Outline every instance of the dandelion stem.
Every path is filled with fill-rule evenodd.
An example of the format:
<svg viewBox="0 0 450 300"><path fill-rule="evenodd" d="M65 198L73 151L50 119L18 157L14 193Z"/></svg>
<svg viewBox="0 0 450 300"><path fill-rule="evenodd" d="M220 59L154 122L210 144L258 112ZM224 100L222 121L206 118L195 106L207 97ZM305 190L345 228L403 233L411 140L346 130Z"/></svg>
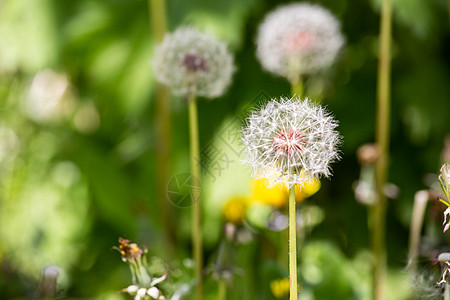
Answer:
<svg viewBox="0 0 450 300"><path fill-rule="evenodd" d="M221 300L226 300L226 283L225 279L219 279L218 284L218 299Z"/></svg>
<svg viewBox="0 0 450 300"><path fill-rule="evenodd" d="M192 192L191 194L193 203L192 208L192 228L193 232L192 237L193 253L195 264L195 274L197 286L196 290L197 294L197 300L203 300L203 281L202 272L203 264L202 241L201 214L200 191L201 186L200 183L200 165L198 125L197 102L196 97L193 93L188 99L189 113L190 146L191 165L192 179L191 183L192 187Z"/></svg>
<svg viewBox="0 0 450 300"><path fill-rule="evenodd" d="M296 246L297 248L296 233L296 207L295 190L295 186L292 186L289 190L289 263L290 285L290 300L297 300L297 251Z"/></svg>
<svg viewBox="0 0 450 300"><path fill-rule="evenodd" d="M380 155L375 166L375 174L376 196L377 200L373 208L373 213L374 217L372 227L372 243L374 260L373 265L374 284L373 289L373 300L380 300L385 299L386 273L385 225L385 219L387 202L383 192L383 188L387 179L388 167L389 134L390 120L390 75L391 71L390 60L392 13L391 0L383 0L382 6L380 30L379 59L377 86L377 107L376 130L376 142L380 149Z"/></svg>
<svg viewBox="0 0 450 300"><path fill-rule="evenodd" d="M176 251L176 239L174 218L172 216L172 211L167 200L167 194L166 187L169 180L170 168L170 158L169 154L170 146L171 126L170 103L170 95L168 87L161 84L156 84L156 131L157 143L156 161L158 173L156 185L159 216L162 220L166 236L170 245L172 254ZM165 0L148 0L149 15L151 23L150 26L154 42L158 43L162 41L167 27L166 17Z"/></svg>
<svg viewBox="0 0 450 300"><path fill-rule="evenodd" d="M296 221L296 206L295 189L295 185L289 189L289 203L288 207L289 213L289 236L288 234L289 242L288 240L289 248L289 262L290 284L290 299L294 299L297 300L297 239L296 232L297 234ZM291 82L291 94L301 98L303 94L303 81L300 75L295 80Z"/></svg>
<svg viewBox="0 0 450 300"><path fill-rule="evenodd" d="M301 77L302 76L298 76L298 78L294 81L291 84L291 93L293 97L295 95L301 98L303 95L304 86L303 85L303 81Z"/></svg>
<svg viewBox="0 0 450 300"><path fill-rule="evenodd" d="M448 8L449 20L450 22L450 0L448 0Z"/></svg>

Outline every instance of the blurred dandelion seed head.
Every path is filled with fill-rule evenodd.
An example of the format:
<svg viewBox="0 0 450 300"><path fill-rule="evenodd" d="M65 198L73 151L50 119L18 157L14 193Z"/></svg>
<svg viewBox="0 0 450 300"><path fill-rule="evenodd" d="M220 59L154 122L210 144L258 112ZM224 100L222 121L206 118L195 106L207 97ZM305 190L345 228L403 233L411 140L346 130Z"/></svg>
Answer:
<svg viewBox="0 0 450 300"><path fill-rule="evenodd" d="M307 99L303 101L297 97L290 99L283 98L271 101L260 109L252 113L242 131L242 137L245 155L243 162L251 166L255 177L260 178L266 178L270 184L281 183L288 187L298 184L303 187L309 180L323 176L327 177L331 175L330 164L339 158L338 147L341 141L339 133L335 130L337 123L333 117L320 106L313 104Z"/></svg>
<svg viewBox="0 0 450 300"><path fill-rule="evenodd" d="M164 40L155 50L155 55L153 61L153 66L156 77L158 81L167 85L171 88L172 93L177 96L188 96L192 94L199 96L210 98L215 98L221 96L229 86L231 82L232 75L234 71L233 57L228 50L226 44L220 42L211 36L189 27L181 27L174 32L165 36Z"/></svg>
<svg viewBox="0 0 450 300"><path fill-rule="evenodd" d="M38 72L32 82L27 97L25 98L24 107L25 112L29 118L38 123L53 123L60 120L73 112L75 105L70 93L70 84L66 75L57 73L49 69Z"/></svg>
<svg viewBox="0 0 450 300"><path fill-rule="evenodd" d="M285 77L292 80L300 75L313 73L328 67L333 63L344 43L344 39L341 33L339 21L326 9L318 5L314 5L306 3L294 3L279 7L267 15L259 27L257 38L257 56L264 69L275 74Z"/></svg>

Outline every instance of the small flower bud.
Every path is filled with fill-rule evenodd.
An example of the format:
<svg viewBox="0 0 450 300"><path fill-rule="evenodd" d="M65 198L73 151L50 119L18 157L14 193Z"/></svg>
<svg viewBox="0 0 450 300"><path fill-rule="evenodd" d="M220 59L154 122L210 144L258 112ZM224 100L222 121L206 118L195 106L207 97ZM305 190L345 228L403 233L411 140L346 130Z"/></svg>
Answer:
<svg viewBox="0 0 450 300"><path fill-rule="evenodd" d="M136 285L131 285L126 288L126 292L133 295L136 294L137 290L138 292L139 287Z"/></svg>

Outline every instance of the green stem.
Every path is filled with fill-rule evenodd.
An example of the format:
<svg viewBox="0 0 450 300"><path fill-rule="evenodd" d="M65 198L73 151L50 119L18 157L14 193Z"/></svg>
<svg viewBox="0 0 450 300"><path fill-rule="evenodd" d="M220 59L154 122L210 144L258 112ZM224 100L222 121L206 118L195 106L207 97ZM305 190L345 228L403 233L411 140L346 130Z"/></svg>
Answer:
<svg viewBox="0 0 450 300"><path fill-rule="evenodd" d="M450 20L450 0L448 0L448 8L449 22Z"/></svg>
<svg viewBox="0 0 450 300"><path fill-rule="evenodd" d="M417 268L417 257L419 252L420 240L423 223L425 213L428 200L428 191L423 190L416 193L414 198L414 202L412 215L410 228L409 245L408 265L409 269L411 275L414 276Z"/></svg>
<svg viewBox="0 0 450 300"><path fill-rule="evenodd" d="M153 35L156 42L161 42L165 34L167 29L166 10L165 0L148 0L149 13L152 30Z"/></svg>
<svg viewBox="0 0 450 300"><path fill-rule="evenodd" d="M190 146L191 165L192 177L192 183L193 190L191 194L193 203L192 208L192 227L193 233L192 238L193 250L195 265L195 274L197 286L196 290L197 292L197 300L203 300L203 279L202 272L203 264L202 241L201 214L201 210L200 195L199 191L201 187L200 180L201 173L200 170L199 139L198 132L198 126L197 103L195 95L193 94L188 98L189 114Z"/></svg>
<svg viewBox="0 0 450 300"><path fill-rule="evenodd" d="M158 171L156 186L158 216L164 225L165 236L168 240L171 250L171 254L175 254L177 248L177 244L175 230L176 225L171 208L167 199L167 194L166 187L169 180L170 172L170 152L171 122L171 116L170 112L171 108L170 94L167 86L160 84L156 84L156 99L155 103L156 117L156 136L157 140L156 159L156 168ZM148 4L151 30L154 42L158 43L162 41L167 29L166 15L165 0L148 0Z"/></svg>
<svg viewBox="0 0 450 300"><path fill-rule="evenodd" d="M226 289L227 289L226 285L226 281L223 279L219 279L218 284L218 300L226 300Z"/></svg>
<svg viewBox="0 0 450 300"><path fill-rule="evenodd" d="M383 188L387 179L388 165L389 134L390 122L390 86L391 68L390 59L392 16L392 7L391 0L383 0L381 16L379 54L378 76L377 83L377 108L376 131L376 142L380 150L380 155L375 166L375 176L376 194L377 200L374 206L374 222L372 225L373 234L372 238L373 254L374 258L373 265L374 279L373 300L380 300L385 299L386 273L385 225L385 219L387 202L383 192Z"/></svg>
<svg viewBox="0 0 450 300"><path fill-rule="evenodd" d="M290 300L297 300L297 248L296 250L297 245L296 236L296 209L295 190L295 186L292 186L289 190L289 263L290 285Z"/></svg>
<svg viewBox="0 0 450 300"><path fill-rule="evenodd" d="M291 83L291 93L293 97L295 95L301 98L303 95L304 90L303 81L301 77L299 75L298 78L292 82Z"/></svg>

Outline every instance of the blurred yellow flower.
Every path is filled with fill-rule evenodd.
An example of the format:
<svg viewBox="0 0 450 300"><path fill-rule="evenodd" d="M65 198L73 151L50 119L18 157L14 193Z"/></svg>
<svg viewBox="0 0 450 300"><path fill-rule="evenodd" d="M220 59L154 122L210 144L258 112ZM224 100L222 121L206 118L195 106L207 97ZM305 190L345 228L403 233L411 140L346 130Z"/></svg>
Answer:
<svg viewBox="0 0 450 300"><path fill-rule="evenodd" d="M226 202L223 207L223 214L226 220L233 223L238 224L242 223L245 217L247 209L248 203L248 198L244 197L233 197L226 201Z"/></svg>
<svg viewBox="0 0 450 300"><path fill-rule="evenodd" d="M252 192L253 190L252 200L271 205L276 207L281 208L286 205L288 197L288 191L286 187L281 183L275 184L269 187L265 179L261 178L262 179L256 179L252 181Z"/></svg>
<svg viewBox="0 0 450 300"><path fill-rule="evenodd" d="M305 181L303 186L301 186L297 184L295 187L296 201L299 202L303 201L306 198L310 197L319 191L319 190L321 186L320 180L318 178L315 178Z"/></svg>
<svg viewBox="0 0 450 300"><path fill-rule="evenodd" d="M274 296L279 299L284 298L289 294L290 289L290 285L289 278L281 278L283 279L278 279L270 281L270 288Z"/></svg>
<svg viewBox="0 0 450 300"><path fill-rule="evenodd" d="M253 191L252 200L271 205L278 208L282 208L286 205L288 200L289 192L287 188L284 184L280 183L273 185L269 187L265 179L255 179L252 183L252 189ZM296 184L295 187L296 201L300 202L307 198L312 196L320 189L321 185L320 180L315 178L304 181L303 186Z"/></svg>

